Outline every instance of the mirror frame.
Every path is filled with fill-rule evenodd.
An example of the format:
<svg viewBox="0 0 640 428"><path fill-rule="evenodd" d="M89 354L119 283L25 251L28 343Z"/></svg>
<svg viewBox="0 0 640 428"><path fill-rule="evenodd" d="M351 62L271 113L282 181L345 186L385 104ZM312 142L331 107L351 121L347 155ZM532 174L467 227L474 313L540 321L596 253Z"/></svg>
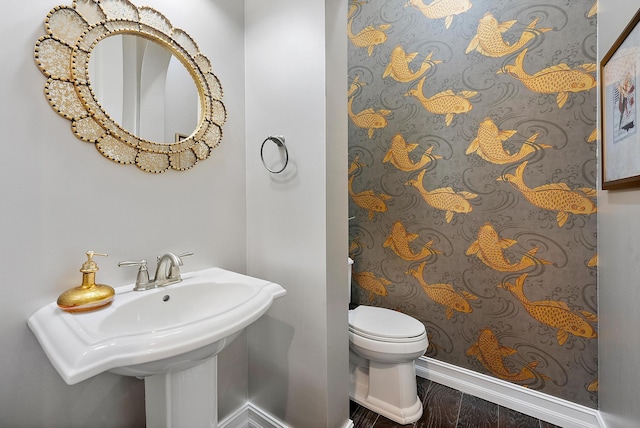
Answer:
<svg viewBox="0 0 640 428"><path fill-rule="evenodd" d="M73 134L80 140L94 144L98 151L108 159L123 164L134 164L144 172L159 173L172 169L180 171L190 169L199 161L209 157L213 149L219 145L222 137L222 126L228 117L222 100L223 92L218 78L213 74L210 60L200 52L194 40L183 30L173 27L168 19L155 9L145 6L137 7L127 0L74 0L72 6L57 6L48 14L44 24L47 35L38 38L34 54L37 66L48 79L45 88L45 94L52 108L61 116L71 121ZM151 40L167 48L186 68L194 80L199 94L201 115L197 127L187 138L171 143L160 143L143 139L126 130L105 112L91 87L89 76L89 62L93 48L106 37L123 33L137 35Z"/></svg>

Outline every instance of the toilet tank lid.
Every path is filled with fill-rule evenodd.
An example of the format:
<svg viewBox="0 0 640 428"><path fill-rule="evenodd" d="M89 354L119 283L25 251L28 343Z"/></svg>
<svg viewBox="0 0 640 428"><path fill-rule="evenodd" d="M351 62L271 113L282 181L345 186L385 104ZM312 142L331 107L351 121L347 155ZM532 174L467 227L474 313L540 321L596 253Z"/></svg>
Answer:
<svg viewBox="0 0 640 428"><path fill-rule="evenodd" d="M349 311L349 325L350 329L364 333L367 335L383 338L408 338L422 336L425 332L425 327L421 322L410 316L390 309L370 306L359 306L354 309Z"/></svg>

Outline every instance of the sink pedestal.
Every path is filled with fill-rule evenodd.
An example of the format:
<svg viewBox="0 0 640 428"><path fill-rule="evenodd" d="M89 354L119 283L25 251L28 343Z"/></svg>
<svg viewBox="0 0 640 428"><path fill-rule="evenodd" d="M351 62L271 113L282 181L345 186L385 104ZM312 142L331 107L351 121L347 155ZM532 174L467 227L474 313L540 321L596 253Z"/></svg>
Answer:
<svg viewBox="0 0 640 428"><path fill-rule="evenodd" d="M181 371L153 375L145 378L146 423L148 428L216 428L218 419L217 410L217 355L197 365Z"/></svg>

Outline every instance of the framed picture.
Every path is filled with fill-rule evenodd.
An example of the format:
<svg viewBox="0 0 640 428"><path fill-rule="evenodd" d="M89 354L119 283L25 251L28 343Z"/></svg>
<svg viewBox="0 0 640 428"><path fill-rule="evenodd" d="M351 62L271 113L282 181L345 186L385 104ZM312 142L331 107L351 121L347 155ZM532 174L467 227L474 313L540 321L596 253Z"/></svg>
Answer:
<svg viewBox="0 0 640 428"><path fill-rule="evenodd" d="M601 112L601 129L602 189L609 190L640 186L640 138L638 102L640 75L640 8L633 18L601 61L600 66Z"/></svg>

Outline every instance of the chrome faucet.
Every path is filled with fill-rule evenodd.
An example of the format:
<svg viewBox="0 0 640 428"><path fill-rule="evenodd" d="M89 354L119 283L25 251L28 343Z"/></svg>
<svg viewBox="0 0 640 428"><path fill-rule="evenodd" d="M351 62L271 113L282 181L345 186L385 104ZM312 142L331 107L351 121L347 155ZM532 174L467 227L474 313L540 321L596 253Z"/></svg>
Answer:
<svg viewBox="0 0 640 428"><path fill-rule="evenodd" d="M158 257L156 271L154 279L149 278L147 266L147 261L143 259L139 261L125 261L118 263L118 266L139 266L136 282L133 291L142 291L158 287L162 287L182 281L179 267L183 265L182 258L194 254L190 252L178 255L171 253L166 253Z"/></svg>
<svg viewBox="0 0 640 428"><path fill-rule="evenodd" d="M158 258L154 282L156 287L164 286L178 282L182 280L180 276L179 266L183 264L181 259L173 253L166 253Z"/></svg>

